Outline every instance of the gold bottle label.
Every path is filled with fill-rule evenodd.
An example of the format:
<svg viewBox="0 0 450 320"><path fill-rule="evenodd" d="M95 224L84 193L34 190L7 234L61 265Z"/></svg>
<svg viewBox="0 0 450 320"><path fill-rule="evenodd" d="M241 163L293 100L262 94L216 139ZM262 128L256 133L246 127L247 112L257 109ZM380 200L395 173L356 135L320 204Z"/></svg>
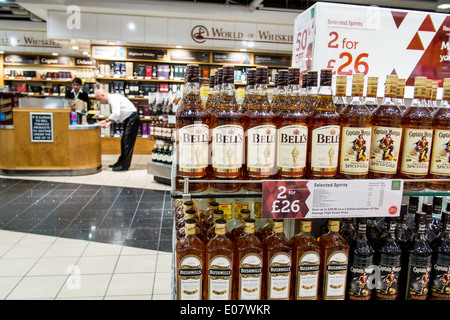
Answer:
<svg viewBox="0 0 450 320"><path fill-rule="evenodd" d="M428 175L429 161L431 151L433 135L433 129L415 129L405 128L404 133L403 149L401 167L401 173L417 175Z"/></svg>
<svg viewBox="0 0 450 320"><path fill-rule="evenodd" d="M340 172L346 174L363 175L368 173L369 167L369 159L371 143L371 139L372 127L362 127L358 128L354 127L343 127L341 137L340 167Z"/></svg>
<svg viewBox="0 0 450 320"><path fill-rule="evenodd" d="M369 171L374 172L388 174L395 174L397 171L397 165L399 157L399 151L401 143L402 133L402 128L384 127L374 126L372 130L371 145L370 156Z"/></svg>
<svg viewBox="0 0 450 320"><path fill-rule="evenodd" d="M195 172L204 171L208 167L209 145L209 126L202 124L194 124L192 125L188 125L183 127L178 130L178 137L179 159L178 159L180 171L185 172Z"/></svg>
<svg viewBox="0 0 450 320"><path fill-rule="evenodd" d="M311 169L314 171L333 171L337 169L339 152L339 145L340 127L337 125L328 125L330 126L325 126L314 129L312 132L311 165Z"/></svg>
<svg viewBox="0 0 450 320"><path fill-rule="evenodd" d="M230 259L225 256L219 255L214 257L209 261L208 278L208 300L231 300L231 293L232 285L231 287L232 275L232 264Z"/></svg>
<svg viewBox="0 0 450 320"><path fill-rule="evenodd" d="M296 298L299 300L316 300L318 295L319 270L320 264L320 259L319 254L313 251L305 253L300 257L298 262L297 279Z"/></svg>
<svg viewBox="0 0 450 320"><path fill-rule="evenodd" d="M450 130L435 129L433 139L433 143L431 159L430 166L430 173L435 175L439 175L450 176Z"/></svg>
<svg viewBox="0 0 450 320"><path fill-rule="evenodd" d="M278 167L283 171L303 171L306 166L307 143L308 135L308 127L301 125L289 125L278 129L277 160Z"/></svg>
<svg viewBox="0 0 450 320"><path fill-rule="evenodd" d="M291 274L291 256L284 252L279 252L272 256L269 263L268 270L268 300L285 300L289 299Z"/></svg>
<svg viewBox="0 0 450 320"><path fill-rule="evenodd" d="M212 130L212 166L215 171L220 172L239 172L243 163L243 155L244 133L243 127L239 125L223 125L217 127Z"/></svg>
<svg viewBox="0 0 450 320"><path fill-rule="evenodd" d="M178 295L178 300L202 300L202 260L197 256L193 255L189 255L181 259L179 263L178 270Z"/></svg>

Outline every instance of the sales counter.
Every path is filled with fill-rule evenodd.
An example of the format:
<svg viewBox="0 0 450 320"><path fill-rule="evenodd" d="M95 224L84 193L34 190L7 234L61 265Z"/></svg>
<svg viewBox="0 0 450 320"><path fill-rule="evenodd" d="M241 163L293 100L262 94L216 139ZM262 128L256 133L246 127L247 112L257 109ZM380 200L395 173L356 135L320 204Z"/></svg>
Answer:
<svg viewBox="0 0 450 320"><path fill-rule="evenodd" d="M102 167L101 156L100 126L96 124L70 125L70 115L71 109L25 108L13 108L13 124L0 126L0 173L6 175L49 175L53 176L64 175L70 176L91 174L100 172Z"/></svg>

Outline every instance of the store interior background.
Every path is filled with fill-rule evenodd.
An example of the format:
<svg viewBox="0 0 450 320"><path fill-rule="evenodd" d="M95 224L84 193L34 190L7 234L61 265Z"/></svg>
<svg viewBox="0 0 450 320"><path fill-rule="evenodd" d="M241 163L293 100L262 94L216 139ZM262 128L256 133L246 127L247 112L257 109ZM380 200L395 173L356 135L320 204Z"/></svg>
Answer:
<svg viewBox="0 0 450 320"><path fill-rule="evenodd" d="M166 234L171 228L167 221L173 219L169 187L154 180L147 167L151 154L135 154L130 171L114 173L108 166L116 161L117 154L102 154L102 173L84 176L0 176L0 211L2 222L0 229L0 299L171 299L171 235ZM96 1L0 0L0 55L11 53L61 56L90 57L92 45L143 47L172 49L182 45L182 49L280 54L287 55L292 54L292 44L260 44L249 41L216 41L211 44L196 43L188 36L173 42L191 20L203 20L208 24L218 20L226 28L234 23L242 26L269 25L276 26L274 32L293 34L294 18L317 1L220 0L214 1ZM90 239L86 228L100 221L106 223L111 210L104 211L102 218L82 220L82 208L76 208L61 233L49 234L36 227L46 218L57 217L48 213L44 200L52 192L61 194L59 200L64 202L70 198L89 204L108 207L133 203L134 213L117 224L111 223L109 229L117 236L105 237L98 241ZM355 0L341 3L368 5L394 8L449 13L450 9L438 9L437 5L443 1L399 0L384 0L362 1ZM142 229L147 230L157 229L157 242L127 242L129 233L138 218L138 212L145 213L151 199L158 219ZM84 279L80 290L70 290L67 284L70 276L67 266L79 265ZM25 36L55 41L57 46L22 46L10 41ZM28 210L39 203L46 214L35 220L22 219L22 223L9 223ZM70 29L58 23L67 21L69 5L82 16L80 27ZM95 195L112 195L114 202L96 202ZM1 78L5 69L1 66ZM144 232L143 237L152 238ZM2 79L0 85L7 84Z"/></svg>

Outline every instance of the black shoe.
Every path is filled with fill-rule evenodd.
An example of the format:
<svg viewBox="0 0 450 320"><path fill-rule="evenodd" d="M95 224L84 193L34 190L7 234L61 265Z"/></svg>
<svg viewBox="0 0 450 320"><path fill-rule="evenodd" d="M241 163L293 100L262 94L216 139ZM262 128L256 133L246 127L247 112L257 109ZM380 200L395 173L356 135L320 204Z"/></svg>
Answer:
<svg viewBox="0 0 450 320"><path fill-rule="evenodd" d="M113 166L112 171L125 171L129 169L120 165L119 165L114 167Z"/></svg>
<svg viewBox="0 0 450 320"><path fill-rule="evenodd" d="M111 168L113 168L118 166L120 164L116 163L108 166Z"/></svg>

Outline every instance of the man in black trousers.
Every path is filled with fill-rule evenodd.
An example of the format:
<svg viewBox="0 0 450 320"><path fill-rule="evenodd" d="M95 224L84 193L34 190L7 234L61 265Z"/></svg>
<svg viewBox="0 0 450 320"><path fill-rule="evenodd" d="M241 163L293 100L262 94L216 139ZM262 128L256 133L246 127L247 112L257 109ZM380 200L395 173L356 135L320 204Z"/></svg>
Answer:
<svg viewBox="0 0 450 320"><path fill-rule="evenodd" d="M118 94L111 94L101 89L97 89L95 94L98 101L103 104L109 104L111 107L111 114L108 119L100 121L99 124L104 128L109 127L113 122L118 123L123 122L124 127L121 142L121 155L115 164L111 166L113 171L124 171L129 169L131 162L135 143L140 123L139 115L135 106L125 96Z"/></svg>

